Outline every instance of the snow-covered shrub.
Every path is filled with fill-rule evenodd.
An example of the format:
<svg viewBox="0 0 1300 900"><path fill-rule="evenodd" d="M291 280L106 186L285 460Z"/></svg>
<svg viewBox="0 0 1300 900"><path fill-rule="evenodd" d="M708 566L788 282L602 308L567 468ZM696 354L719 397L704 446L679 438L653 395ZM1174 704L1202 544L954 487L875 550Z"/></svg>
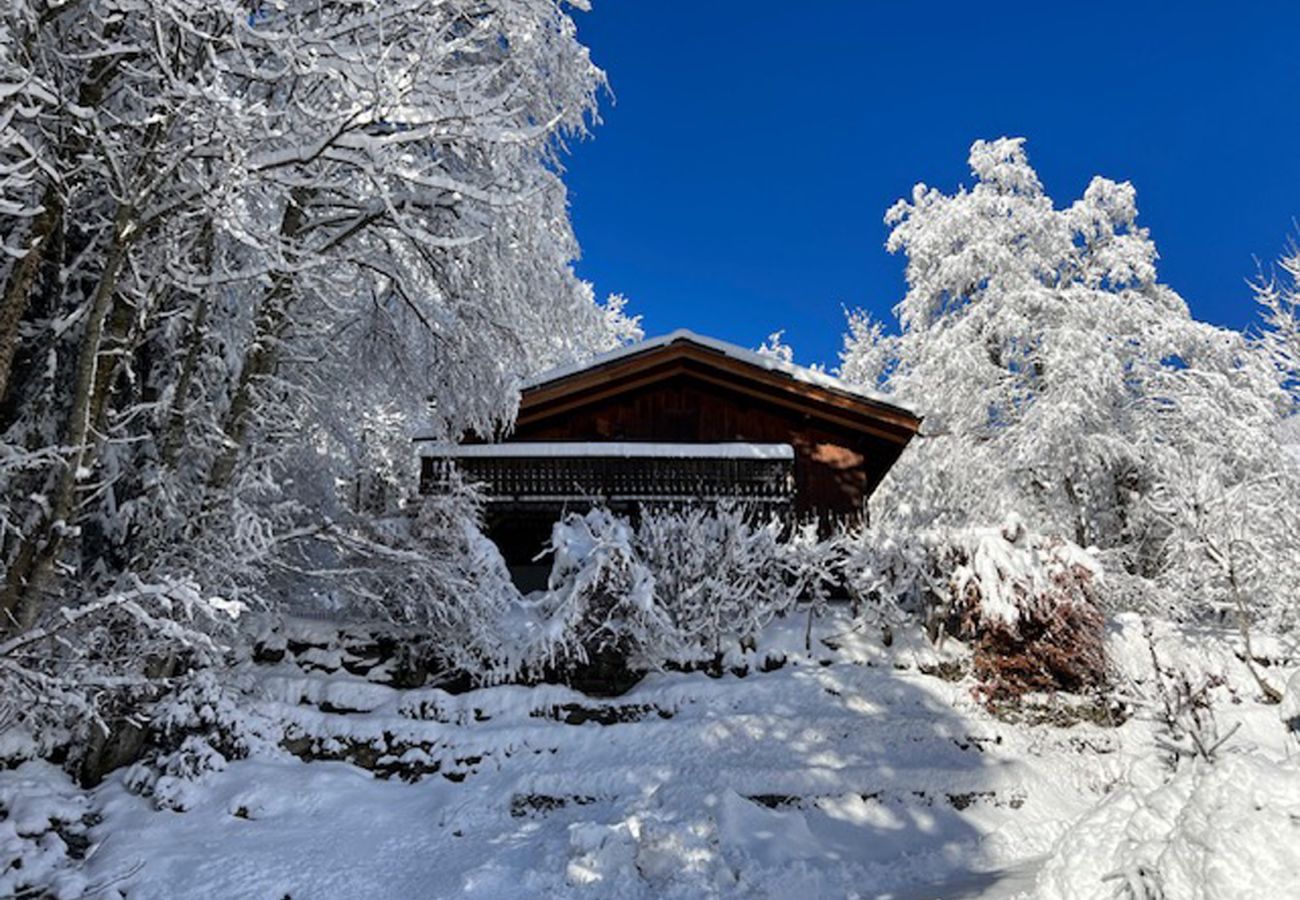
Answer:
<svg viewBox="0 0 1300 900"><path fill-rule="evenodd" d="M1068 542L1032 534L1013 516L1000 528L967 530L964 545L956 548L957 566L950 580L954 611L960 620L962 633L975 641L974 671L983 684L982 691L989 700L1014 698L1028 691L1080 691L1098 686L1105 680L1104 618L1094 599L1100 571L1088 554Z"/></svg>
<svg viewBox="0 0 1300 900"><path fill-rule="evenodd" d="M1293 586L1300 580L1300 508L1292 500L1300 494L1300 470L1289 463L1236 480L1229 488L1223 470L1237 467L1233 460L1213 459L1208 452L1198 459L1186 459L1181 476L1160 488L1152 503L1169 524L1167 566L1162 578L1160 607L1174 618L1234 624L1243 642L1249 666L1254 655L1251 646L1254 630L1286 634L1300 625L1300 609ZM1280 693L1257 671L1254 677L1270 701L1280 700ZM1186 597L1204 598L1195 617L1186 615ZM1235 445L1248 439L1248 435L1229 442Z"/></svg>
<svg viewBox="0 0 1300 900"><path fill-rule="evenodd" d="M909 529L869 527L846 540L845 576L846 586L854 604L855 614L886 633L908 621L918 621L926 624L930 637L938 639L940 624L946 616L948 591L936 557L933 534Z"/></svg>
<svg viewBox="0 0 1300 900"><path fill-rule="evenodd" d="M201 784L209 774L224 771L229 761L248 757L281 755L282 724L249 709L250 690L231 674L205 669L196 673L155 704L149 712L148 729L152 752L146 760L134 764L126 771L125 782L131 790L151 798L158 808L182 811L190 807L201 792Z"/></svg>
<svg viewBox="0 0 1300 900"><path fill-rule="evenodd" d="M425 498L414 520L398 518L391 521L394 526L383 538L406 558L389 560L381 590L371 596L393 622L414 627L430 635L428 654L434 668L462 671L478 678L494 668L499 649L498 624L522 599L496 546L482 533L478 497L462 492L453 495Z"/></svg>
<svg viewBox="0 0 1300 900"><path fill-rule="evenodd" d="M633 659L648 647L661 647L673 628L670 617L656 602L654 576L637 557L631 525L606 510L597 508L583 515L570 514L554 525L550 547L554 559L547 589L537 602L523 657L524 666L570 668L595 663L620 663Z"/></svg>
<svg viewBox="0 0 1300 900"><path fill-rule="evenodd" d="M680 510L644 510L634 533L635 552L654 578L654 599L671 621L671 628L648 652L662 659L684 662L716 657L728 648L750 647L767 622L790 609L795 596L781 566L784 559L779 521L756 522L742 508L724 505L715 510L697 507Z"/></svg>
<svg viewBox="0 0 1300 900"><path fill-rule="evenodd" d="M454 673L485 680L497 667L500 654L500 623L511 615L521 599L499 550L481 531L482 500L471 487L454 480L444 492L423 498L414 510L381 518L344 514L325 529L314 528L283 555L291 565L274 583L286 597L280 604L318 612L325 607L337 621L382 622L405 630L413 639L402 642L413 672Z"/></svg>
<svg viewBox="0 0 1300 900"><path fill-rule="evenodd" d="M1230 754L1214 764L1198 759L1165 781L1158 770L1134 771L1131 784L1109 795L1100 805L1064 833L1039 876L1035 897L1050 900L1274 900L1300 884L1300 758L1277 761L1258 754Z"/></svg>
<svg viewBox="0 0 1300 900"><path fill-rule="evenodd" d="M807 625L805 631L805 650L811 649L812 620L825 614L828 602L835 590L843 585L846 551L846 536L838 530L827 536L822 535L818 522L810 521L794 527L788 538L779 545L776 561L788 586L790 597L807 613Z"/></svg>
<svg viewBox="0 0 1300 900"><path fill-rule="evenodd" d="M118 748L113 743L131 730L145 706L162 695L169 680L184 671L221 660L226 650L219 641L232 635L231 626L243 609L218 597L205 596L192 582L170 580L148 584L137 581L102 596L72 602L41 617L37 625L0 643L0 721L6 725L0 751L7 762L60 752L69 770L80 768L82 778L93 781L128 748Z"/></svg>
<svg viewBox="0 0 1300 900"><path fill-rule="evenodd" d="M160 755L148 763L136 763L126 773L125 782L130 789L152 799L156 808L183 812L192 807L201 795L201 784L207 775L223 771L229 762L228 758L212 746L204 737L188 734L174 751Z"/></svg>
<svg viewBox="0 0 1300 900"><path fill-rule="evenodd" d="M884 609L904 611L923 620L933 639L941 641L945 633L954 633L975 643L975 672L983 683L982 691L989 700L1012 698L1029 691L1080 690L1098 685L1104 680L1103 618L1094 598L1101 571L1091 555L1069 542L1033 533L1013 514L1001 526L933 529L914 532L871 529L849 556L849 580L859 595L879 599Z"/></svg>
<svg viewBox="0 0 1300 900"><path fill-rule="evenodd" d="M96 813L89 797L56 767L42 761L28 761L14 769L0 771L0 897L73 898L86 896L92 889L80 867L91 841L86 832L96 820Z"/></svg>
<svg viewBox="0 0 1300 900"><path fill-rule="evenodd" d="M1145 623L1144 631L1151 658L1151 686L1146 692L1155 694L1146 698L1157 729L1156 744L1168 754L1171 769L1186 759L1195 759L1207 763L1214 762L1235 731L1221 732L1215 715L1212 691L1227 684L1227 679L1221 674L1211 674L1198 677L1185 669L1179 669L1161 662L1154 633L1149 623Z"/></svg>

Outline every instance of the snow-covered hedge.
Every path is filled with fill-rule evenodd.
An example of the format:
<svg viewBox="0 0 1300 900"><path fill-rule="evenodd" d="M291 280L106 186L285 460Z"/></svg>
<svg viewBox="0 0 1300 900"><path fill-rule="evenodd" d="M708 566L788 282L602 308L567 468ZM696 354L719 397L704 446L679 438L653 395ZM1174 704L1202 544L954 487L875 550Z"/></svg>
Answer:
<svg viewBox="0 0 1300 900"><path fill-rule="evenodd" d="M1102 618L1093 598L1101 569L1087 552L1068 542L1034 533L1013 516L1000 526L899 534L833 532L824 536L813 522L791 527L727 506L716 509L644 510L634 524L602 509L570 514L554 526L550 547L552 570L546 590L524 597L511 585L500 557L476 529L451 516L427 531L433 562L418 570L420 578L440 583L420 588L439 613L425 617L440 664L481 683L559 676L586 667L623 667L643 671L671 664L720 664L752 648L757 634L776 616L805 611L812 622L834 595L853 597L861 615L896 626L909 617L927 622L935 639L952 632L975 642L977 671L989 699L1005 699L1032 690L1082 690L1099 684L1103 679Z"/></svg>
<svg viewBox="0 0 1300 900"><path fill-rule="evenodd" d="M843 536L819 537L815 526L787 529L775 520L761 521L741 509L725 506L718 509L644 510L634 524L603 509L571 514L555 524L549 548L553 567L545 590L524 597L501 577L492 578L493 594L483 606L456 614L432 639L442 657L478 682L497 682L557 675L587 667L623 667L643 671L671 664L714 664L753 647L756 636L772 618L800 608L819 615L834 587L843 579Z"/></svg>

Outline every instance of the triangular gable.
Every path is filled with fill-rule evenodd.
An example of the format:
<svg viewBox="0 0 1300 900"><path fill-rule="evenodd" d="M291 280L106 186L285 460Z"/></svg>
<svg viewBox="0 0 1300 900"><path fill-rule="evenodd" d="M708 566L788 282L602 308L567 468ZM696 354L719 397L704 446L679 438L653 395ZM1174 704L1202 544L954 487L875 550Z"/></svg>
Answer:
<svg viewBox="0 0 1300 900"><path fill-rule="evenodd" d="M520 427L597 403L621 393L684 375L800 412L813 417L903 445L915 434L921 419L909 411L882 399L879 395L848 384L832 376L684 330L680 330L599 356L585 365L567 367L544 373L524 383L516 425Z"/></svg>

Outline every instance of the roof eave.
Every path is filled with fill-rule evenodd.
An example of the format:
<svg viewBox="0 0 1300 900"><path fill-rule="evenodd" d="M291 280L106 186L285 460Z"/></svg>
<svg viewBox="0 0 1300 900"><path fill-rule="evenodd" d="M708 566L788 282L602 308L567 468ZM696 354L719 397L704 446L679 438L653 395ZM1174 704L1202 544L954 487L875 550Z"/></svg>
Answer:
<svg viewBox="0 0 1300 900"><path fill-rule="evenodd" d="M839 389L826 378L815 380L799 377L781 367L769 365L756 365L744 356L737 356L715 346L715 342L688 332L674 332L652 342L646 342L580 368L575 367L524 389L520 405L521 415L531 399L543 395L545 404L555 398L545 396L563 387L564 382L579 380L599 372L629 364L643 356L670 349L677 344L702 353L710 363L722 359L753 369L763 376L762 380L774 388L796 389L799 394L825 394L821 401L834 405L836 399L875 414L882 414L897 428L907 433L904 443L919 429L922 418L905 408L854 390Z"/></svg>
<svg viewBox="0 0 1300 900"><path fill-rule="evenodd" d="M585 365L554 370L553 374L544 373L531 382L526 382L521 392L524 398L583 375L624 364L643 356L680 344L688 345L721 356L763 372L780 376L791 383L826 392L854 403L861 404L910 420L907 424L915 434L923 418L911 411L867 393L834 384L838 379L792 364L774 360L769 364L756 364L749 358L756 355L739 347L701 336L680 328L674 332L599 356Z"/></svg>

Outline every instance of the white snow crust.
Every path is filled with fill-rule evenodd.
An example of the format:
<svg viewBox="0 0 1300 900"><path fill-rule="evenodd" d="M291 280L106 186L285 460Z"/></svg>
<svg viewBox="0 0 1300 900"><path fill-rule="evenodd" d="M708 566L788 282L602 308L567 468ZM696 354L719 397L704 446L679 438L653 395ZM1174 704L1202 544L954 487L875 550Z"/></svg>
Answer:
<svg viewBox="0 0 1300 900"><path fill-rule="evenodd" d="M465 445L440 443L423 443L420 454L427 457L490 458L508 457L513 458L574 458L581 457L618 458L691 458L789 460L794 458L793 446L783 443L755 443L737 442L713 443L611 442L519 442Z"/></svg>

